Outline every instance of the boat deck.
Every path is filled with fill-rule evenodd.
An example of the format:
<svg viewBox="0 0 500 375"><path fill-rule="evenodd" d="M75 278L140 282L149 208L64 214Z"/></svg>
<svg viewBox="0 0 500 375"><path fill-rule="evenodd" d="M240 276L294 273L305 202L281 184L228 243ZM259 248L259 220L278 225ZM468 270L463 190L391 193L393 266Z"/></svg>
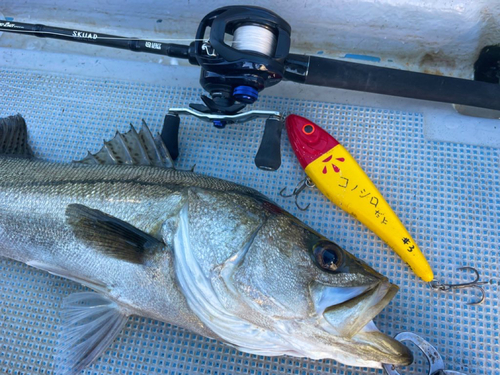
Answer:
<svg viewBox="0 0 500 375"><path fill-rule="evenodd" d="M499 374L499 318L500 176L499 123L494 120L475 121L456 114L450 106L282 83L264 94L253 108L275 110L305 116L325 128L347 148L369 175L419 244L439 278L447 282L465 282L473 278L472 274L456 271L458 267L471 266L479 271L483 280L492 280L486 287L486 301L480 306L465 305L479 297L473 290L437 293L415 276L381 240L347 214L335 207L318 190L308 189L299 200L312 203L308 211L299 211L292 200L278 195L283 187L293 188L304 176L284 133L282 141L282 166L276 173L257 170L253 161L263 129L262 119L219 130L194 118L181 117L179 169L196 166L196 172L226 179L257 189L314 228L371 265L400 287L400 292L375 320L379 329L391 335L404 331L416 332L437 348L449 369L469 374ZM0 65L0 117L20 113L27 121L32 145L37 157L58 162L70 162L100 148L102 139L110 139L116 130L125 131L131 123L140 128L143 118L153 131L160 131L167 109L199 101L198 69L193 67L168 66L75 56L71 62L64 62L64 55L22 50L2 49L3 60ZM351 368L329 360L319 361L287 357L271 358L244 354L221 343L198 336L178 327L134 316L106 353L84 373L96 374L380 374L381 370ZM65 295L86 289L77 284L2 258L0 265L0 372L8 374L51 374L60 323L58 311ZM427 374L426 362L416 353L417 362L404 370L403 374Z"/></svg>

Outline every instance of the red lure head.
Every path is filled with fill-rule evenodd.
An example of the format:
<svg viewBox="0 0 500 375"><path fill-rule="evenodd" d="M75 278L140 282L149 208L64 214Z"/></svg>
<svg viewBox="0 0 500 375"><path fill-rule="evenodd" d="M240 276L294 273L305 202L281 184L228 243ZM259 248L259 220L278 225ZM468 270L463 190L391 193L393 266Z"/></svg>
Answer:
<svg viewBox="0 0 500 375"><path fill-rule="evenodd" d="M312 162L339 144L339 142L324 130L320 127L304 117L292 114L286 117L286 127L289 140L296 155L300 163L304 169Z"/></svg>

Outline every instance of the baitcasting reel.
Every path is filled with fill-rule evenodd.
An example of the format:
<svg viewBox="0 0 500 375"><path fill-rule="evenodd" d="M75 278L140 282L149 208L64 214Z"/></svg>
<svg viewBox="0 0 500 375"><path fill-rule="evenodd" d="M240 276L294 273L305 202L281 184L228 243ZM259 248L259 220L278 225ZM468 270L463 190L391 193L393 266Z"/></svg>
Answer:
<svg viewBox="0 0 500 375"><path fill-rule="evenodd" d="M256 118L266 118L266 125L260 146L255 159L256 166L265 170L277 170L281 163L280 142L281 144L282 117L279 112L267 111L254 111L239 113L248 104L254 103L258 98L259 92L280 82L284 76L286 58L289 54L291 27L287 22L273 12L262 8L247 6L230 6L217 9L203 18L196 34L196 40L190 47L190 62L193 56L201 67L200 84L211 96L200 96L204 104L190 103L191 109L181 108L171 108L165 118L162 136L173 157L177 157L178 151L177 140L180 114L191 115L213 123L215 127L223 128L228 124L247 121ZM211 29L207 40L207 28Z"/></svg>
<svg viewBox="0 0 500 375"><path fill-rule="evenodd" d="M17 22L0 20L0 31L53 38L181 58L201 67L200 83L210 96L201 96L202 103L192 103L189 108L171 109L165 120L163 133L174 158L178 154L177 139L180 114L188 114L213 123L217 127L258 117L267 118L266 126L256 162L257 167L268 170L276 170L280 164L280 152L281 116L275 112L252 111L245 114L240 111L257 100L261 91L278 83L283 79L303 84L338 88L435 101L454 104L461 113L466 113L469 108L480 116L500 117L500 86L498 82L498 56L494 54L475 67L476 72L481 69L490 72L493 80L480 74L475 74L475 80L470 80L419 73L313 56L293 54L289 53L291 41L291 27L285 20L269 10L251 6L227 6L213 11L202 19L197 32L195 41L188 46L140 39L134 39L92 32Z"/></svg>
<svg viewBox="0 0 500 375"><path fill-rule="evenodd" d="M194 54L198 63L201 67L200 84L210 94L211 98L203 97L205 106L197 105L191 108L207 113L213 113L234 114L244 108L246 104L253 104L258 98L259 92L278 83L283 79L285 67L285 59L289 55L291 27L287 22L274 13L262 8L242 6L220 8L204 17L198 29L194 46ZM206 38L206 30L210 26L210 33L208 41L200 41ZM232 35L232 44L228 45L228 40Z"/></svg>

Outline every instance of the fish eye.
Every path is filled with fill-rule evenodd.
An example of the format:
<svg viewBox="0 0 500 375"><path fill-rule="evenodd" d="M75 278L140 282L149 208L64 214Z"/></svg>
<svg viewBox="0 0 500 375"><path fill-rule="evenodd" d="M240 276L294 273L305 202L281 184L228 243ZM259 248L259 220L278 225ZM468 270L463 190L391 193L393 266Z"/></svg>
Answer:
<svg viewBox="0 0 500 375"><path fill-rule="evenodd" d="M326 241L320 241L314 246L313 251L313 257L316 264L322 269L328 271L336 272L342 266L344 259L342 250L339 246L332 242Z"/></svg>
<svg viewBox="0 0 500 375"><path fill-rule="evenodd" d="M304 134L309 135L313 134L315 130L315 126L312 124L308 123L303 126L302 130Z"/></svg>

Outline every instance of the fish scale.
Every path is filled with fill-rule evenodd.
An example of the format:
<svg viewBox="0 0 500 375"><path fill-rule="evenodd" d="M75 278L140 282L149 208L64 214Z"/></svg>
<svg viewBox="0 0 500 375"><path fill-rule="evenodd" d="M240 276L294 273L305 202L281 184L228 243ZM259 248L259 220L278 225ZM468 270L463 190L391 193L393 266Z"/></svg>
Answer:
<svg viewBox="0 0 500 375"><path fill-rule="evenodd" d="M30 153L0 156L0 254L54 274L79 282L101 294L95 297L90 293L70 297L63 308L62 350L54 363L61 366L56 374L73 374L83 369L108 347L132 313L181 326L208 337L221 339L245 352L270 355L289 355L314 358L333 358L351 365L381 367L382 363L405 364L411 360L411 354L405 346L375 329L371 319L392 299L398 288L377 272L278 207L253 189L191 172L144 165L123 165L131 160L122 157L120 147L128 147L119 134L99 152L103 157L87 157L82 164L55 164L33 159ZM19 115L0 120L9 126L1 131L27 132L25 122ZM162 159L161 164L170 159L158 138L150 142L151 160ZM322 263L323 254L335 254L338 268L334 273ZM315 302L322 300L322 307L311 308ZM103 152L110 152L110 158L104 157Z"/></svg>
<svg viewBox="0 0 500 375"><path fill-rule="evenodd" d="M21 204L28 217L14 218L3 214L0 220L4 235L0 238L0 243L5 242L5 235L10 238L11 249L1 246L0 254L27 263L34 261L63 268L74 278L93 279L101 284L117 286L112 294L113 298L126 301L134 312L182 326L188 326L198 333L206 336L217 337L210 330L202 326L196 316L191 312L174 280L174 273L168 273L166 278L152 280L153 276L142 268L104 256L79 245L80 251L74 251L75 241L63 223L65 219L65 205L76 202L92 206L102 205L106 201L106 212L131 222L137 227L147 231L158 226L158 217L168 216L169 210L176 210L165 197L172 193L161 181L161 173L176 180L178 172L148 167L149 176L142 170L140 182L136 178L137 171L130 167L70 165L61 165L21 159L0 159L0 197L2 214L11 205ZM33 236L25 231L33 220L38 220L37 215L43 216L33 232L43 233L42 237L35 238L35 242L27 243L21 255L20 250L22 243L19 239ZM16 195L13 200L8 198L12 195L5 187L12 186L12 190L17 190L18 183L9 179L9 176L18 177L17 170L23 170L20 184L26 190ZM60 238L58 246L47 246L46 250L34 245L43 244L49 238ZM132 178L130 183L115 181L120 175ZM144 293L143 285L155 286L148 295ZM134 204L134 192L141 196L141 204ZM44 217L48 215L56 217L48 223ZM150 299L151 294L161 296L161 298ZM46 176L52 176L52 182L46 181ZM139 217L147 219L143 221L133 220ZM43 187L47 189L45 193L39 192ZM149 199L154 199L155 205L150 204ZM165 203L160 205L158 199L163 199ZM120 285L124 279L128 282L124 285ZM33 179L35 183L29 183L29 179ZM144 189L145 185L153 189ZM90 170L92 177L87 176ZM32 250L38 251L31 255Z"/></svg>

